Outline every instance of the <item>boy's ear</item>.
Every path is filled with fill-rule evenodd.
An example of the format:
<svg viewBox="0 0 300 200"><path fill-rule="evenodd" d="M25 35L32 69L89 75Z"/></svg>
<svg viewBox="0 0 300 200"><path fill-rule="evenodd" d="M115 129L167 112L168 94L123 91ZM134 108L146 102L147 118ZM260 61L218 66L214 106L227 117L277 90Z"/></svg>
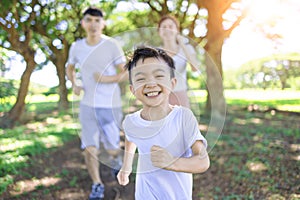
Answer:
<svg viewBox="0 0 300 200"><path fill-rule="evenodd" d="M171 87L172 91L175 87L177 83L177 79L175 77L171 79L171 85L172 89Z"/></svg>
<svg viewBox="0 0 300 200"><path fill-rule="evenodd" d="M134 88L130 83L130 87L129 85L130 89L131 93L132 91L132 94L135 94L135 92Z"/></svg>

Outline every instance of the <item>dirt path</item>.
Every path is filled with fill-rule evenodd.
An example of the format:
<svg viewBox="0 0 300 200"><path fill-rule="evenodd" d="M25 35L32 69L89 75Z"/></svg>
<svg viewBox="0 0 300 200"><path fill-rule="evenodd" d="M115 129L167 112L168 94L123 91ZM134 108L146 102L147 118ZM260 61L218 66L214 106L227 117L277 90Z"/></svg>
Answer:
<svg viewBox="0 0 300 200"><path fill-rule="evenodd" d="M37 156L30 160L29 166L14 178L16 184L8 188L7 192L0 196L0 199L7 200L19 199L24 200L32 199L63 200L80 200L87 199L90 191L91 182L86 169L79 145L79 140L75 139L52 152L45 155ZM109 167L102 165L100 171L106 187L105 194L105 199L110 200L129 200L134 199L134 182L125 187L120 186L117 182L111 175Z"/></svg>

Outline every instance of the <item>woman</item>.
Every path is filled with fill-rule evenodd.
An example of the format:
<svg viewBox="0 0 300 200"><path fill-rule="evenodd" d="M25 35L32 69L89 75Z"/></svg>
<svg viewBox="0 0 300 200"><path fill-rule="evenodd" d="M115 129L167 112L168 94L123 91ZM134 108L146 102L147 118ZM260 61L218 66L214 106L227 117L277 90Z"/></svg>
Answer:
<svg viewBox="0 0 300 200"><path fill-rule="evenodd" d="M190 108L189 98L187 92L188 88L187 79L187 62L189 62L191 66L193 71L197 71L197 66L199 66L199 62L196 56L196 52L192 45L189 44L187 38L183 37L180 33L180 28L178 20L174 17L170 15L166 15L161 18L158 24L158 29L159 35L162 40L162 47L168 54L168 55L172 57L174 61L176 70L175 75L177 82L176 86L173 91L173 92L170 96L170 101L169 99L170 104L175 105L181 105Z"/></svg>

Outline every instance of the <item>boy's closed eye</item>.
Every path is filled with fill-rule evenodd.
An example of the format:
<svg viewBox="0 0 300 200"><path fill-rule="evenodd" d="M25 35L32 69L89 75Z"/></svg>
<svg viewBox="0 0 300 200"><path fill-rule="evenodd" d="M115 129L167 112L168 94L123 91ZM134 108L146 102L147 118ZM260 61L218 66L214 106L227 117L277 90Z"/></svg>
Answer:
<svg viewBox="0 0 300 200"><path fill-rule="evenodd" d="M134 81L139 82L144 81L146 79L144 78L140 77L142 78L138 78Z"/></svg>
<svg viewBox="0 0 300 200"><path fill-rule="evenodd" d="M164 78L166 76L164 75L157 75L154 77L159 78Z"/></svg>

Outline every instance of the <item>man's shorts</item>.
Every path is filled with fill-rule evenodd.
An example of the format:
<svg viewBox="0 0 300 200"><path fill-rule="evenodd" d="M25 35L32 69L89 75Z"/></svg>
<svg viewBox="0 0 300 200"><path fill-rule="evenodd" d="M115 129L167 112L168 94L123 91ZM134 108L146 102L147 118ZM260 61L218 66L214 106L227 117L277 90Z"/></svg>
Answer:
<svg viewBox="0 0 300 200"><path fill-rule="evenodd" d="M119 149L120 135L121 124L123 116L122 108L96 108L81 104L80 105L79 118L81 125L81 148L84 149L89 146L94 146L99 149L100 147L100 142L103 143L105 150L115 150Z"/></svg>

